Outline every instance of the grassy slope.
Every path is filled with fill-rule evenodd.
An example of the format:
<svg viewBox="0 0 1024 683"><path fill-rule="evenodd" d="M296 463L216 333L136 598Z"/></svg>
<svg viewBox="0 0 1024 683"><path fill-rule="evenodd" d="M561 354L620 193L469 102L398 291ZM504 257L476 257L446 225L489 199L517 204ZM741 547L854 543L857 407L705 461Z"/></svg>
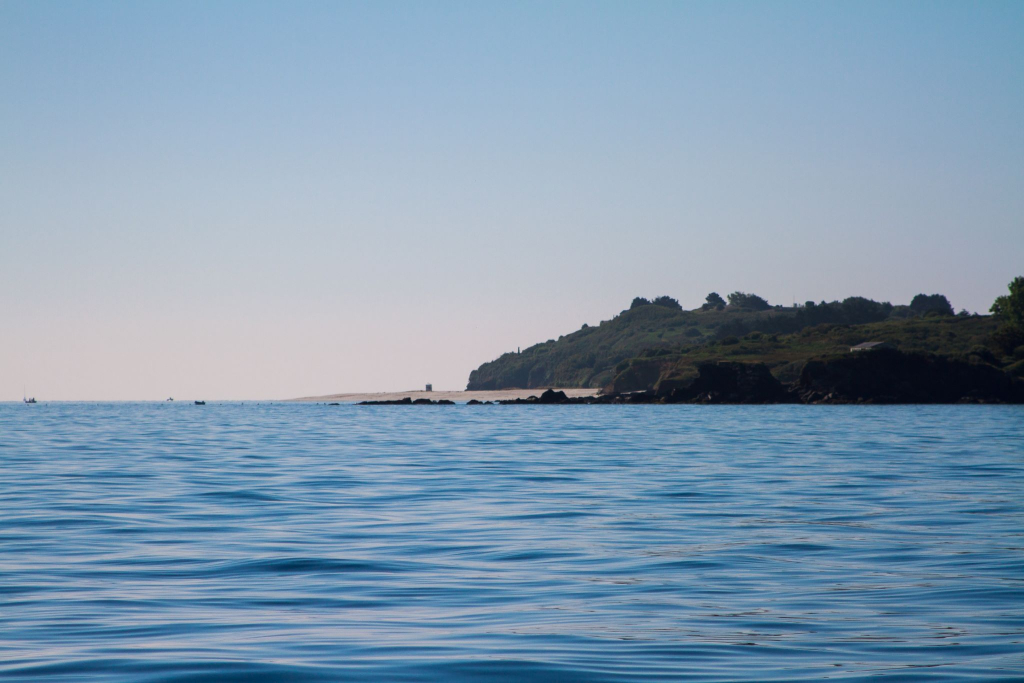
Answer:
<svg viewBox="0 0 1024 683"><path fill-rule="evenodd" d="M749 325L778 316L791 317L794 309L778 308L760 312L726 310L720 311L686 311L651 305L624 311L613 319L525 349L521 354L508 353L493 361L484 364L471 373L468 389L533 388L550 386L573 387L604 387L614 378L616 365L651 348L676 348L704 343L714 338L722 324L739 322Z"/></svg>

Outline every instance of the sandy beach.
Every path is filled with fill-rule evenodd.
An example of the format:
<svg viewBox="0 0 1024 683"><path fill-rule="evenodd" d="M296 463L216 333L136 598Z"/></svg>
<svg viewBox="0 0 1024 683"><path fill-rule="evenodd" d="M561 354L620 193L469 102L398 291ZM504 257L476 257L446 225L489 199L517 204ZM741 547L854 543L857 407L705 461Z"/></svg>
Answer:
<svg viewBox="0 0 1024 683"><path fill-rule="evenodd" d="M355 403L363 401L397 400L408 397L414 400L421 398L428 398L436 401L443 399L463 403L473 399L484 401L511 400L517 398L526 398L532 395L537 397L546 389L511 389L491 391L434 391L428 392L421 390L399 392L347 393L291 399L289 400L303 402L344 402ZM566 388L562 390L570 397L594 396L598 393L597 389Z"/></svg>

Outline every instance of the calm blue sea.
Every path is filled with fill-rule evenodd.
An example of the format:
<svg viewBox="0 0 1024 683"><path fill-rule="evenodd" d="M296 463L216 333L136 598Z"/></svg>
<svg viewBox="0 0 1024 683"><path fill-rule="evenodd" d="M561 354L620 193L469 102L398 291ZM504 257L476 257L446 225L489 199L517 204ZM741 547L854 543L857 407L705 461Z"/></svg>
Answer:
<svg viewBox="0 0 1024 683"><path fill-rule="evenodd" d="M1024 679L1024 407L656 406L363 407L290 404L72 404L0 404L0 679L14 681L793 681L832 678L845 681L1019 681Z"/></svg>

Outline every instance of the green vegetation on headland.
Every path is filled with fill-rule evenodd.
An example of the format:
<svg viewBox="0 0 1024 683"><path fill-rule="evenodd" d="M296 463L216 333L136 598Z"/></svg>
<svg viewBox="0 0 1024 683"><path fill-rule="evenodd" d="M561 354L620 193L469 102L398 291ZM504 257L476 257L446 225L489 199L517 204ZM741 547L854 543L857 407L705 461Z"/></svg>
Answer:
<svg viewBox="0 0 1024 683"><path fill-rule="evenodd" d="M541 388L554 386L599 388L606 394L641 392L664 397L675 391L680 396L714 364L761 364L775 381L797 391L797 383L807 380L805 369L850 367L851 371L899 373L896 364L915 369L902 381L912 384L925 382L920 373L948 372L949 382L967 392L958 398L984 400L1011 400L1014 391L981 395L959 381L969 375L982 382L980 373L998 372L998 377L1024 377L1024 277L1010 283L1010 294L996 300L990 316L955 314L947 298L941 295L918 295L905 307L854 296L840 302L807 302L804 306L774 307L757 295L735 292L727 300L712 292L700 309L685 311L674 298L637 299L615 318L515 353L506 354L472 372L467 389ZM928 397L907 387L897 389L875 388L891 401ZM882 342L889 349L879 357L879 351L851 352L851 347L868 342ZM963 370L961 366L985 366L977 370ZM985 374L988 388L996 375ZM946 397L933 387L930 395ZM871 355L872 360L850 360ZM807 385L802 395L811 396Z"/></svg>
<svg viewBox="0 0 1024 683"><path fill-rule="evenodd" d="M635 357L619 363L614 369L614 378L605 388L610 391L636 391L653 388L665 381L677 381L696 377L698 367L706 363L724 361L764 363L775 377L784 382L797 381L805 363L814 358L848 354L853 346L866 342L881 341L887 345L908 352L922 352L955 357L976 357L988 362L995 356L983 343L997 330L997 323L989 316L937 316L879 322L859 325L821 324L787 335L769 334L754 330L741 337L730 336L704 344L672 348L652 348L641 352Z"/></svg>

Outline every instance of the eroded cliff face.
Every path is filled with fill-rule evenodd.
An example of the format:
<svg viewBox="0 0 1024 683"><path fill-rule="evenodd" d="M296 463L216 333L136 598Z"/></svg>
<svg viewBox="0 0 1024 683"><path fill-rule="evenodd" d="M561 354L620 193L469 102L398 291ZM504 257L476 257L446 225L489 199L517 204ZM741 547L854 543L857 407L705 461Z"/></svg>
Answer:
<svg viewBox="0 0 1024 683"><path fill-rule="evenodd" d="M603 389L604 393L619 393L639 391L643 391L655 386L663 371L661 363L655 359L635 359L629 363L628 367L618 374L607 387Z"/></svg>
<svg viewBox="0 0 1024 683"><path fill-rule="evenodd" d="M794 388L803 403L954 403L971 402L1024 403L1024 383L989 365L920 353L905 353L889 348L807 362Z"/></svg>
<svg viewBox="0 0 1024 683"><path fill-rule="evenodd" d="M688 390L692 395L694 401L710 403L783 403L794 402L794 398L783 384L772 375L767 366L761 363L748 363L721 362L704 365L699 368L699 375Z"/></svg>
<svg viewBox="0 0 1024 683"><path fill-rule="evenodd" d="M723 362L707 363L700 366L696 377L689 381L684 379L661 381L655 393L663 403L739 403L746 404L791 403L797 400L794 394L773 376L767 366L761 363Z"/></svg>

